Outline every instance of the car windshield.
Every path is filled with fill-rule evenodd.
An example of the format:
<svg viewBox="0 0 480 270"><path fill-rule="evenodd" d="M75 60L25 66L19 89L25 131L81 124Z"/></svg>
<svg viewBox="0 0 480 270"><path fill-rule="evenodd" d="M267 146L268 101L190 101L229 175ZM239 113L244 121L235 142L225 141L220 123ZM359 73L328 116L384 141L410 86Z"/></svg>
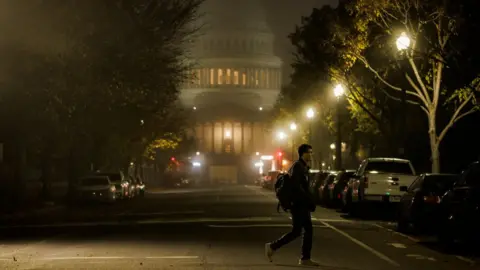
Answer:
<svg viewBox="0 0 480 270"><path fill-rule="evenodd" d="M109 183L108 179L104 177L93 177L89 178L85 178L80 181L82 186L91 186L104 185L108 185Z"/></svg>
<svg viewBox="0 0 480 270"><path fill-rule="evenodd" d="M413 175L413 172L411 168L409 163L405 162L383 161L376 161L374 162L369 162L366 168L367 173L368 172L389 173L404 174Z"/></svg>

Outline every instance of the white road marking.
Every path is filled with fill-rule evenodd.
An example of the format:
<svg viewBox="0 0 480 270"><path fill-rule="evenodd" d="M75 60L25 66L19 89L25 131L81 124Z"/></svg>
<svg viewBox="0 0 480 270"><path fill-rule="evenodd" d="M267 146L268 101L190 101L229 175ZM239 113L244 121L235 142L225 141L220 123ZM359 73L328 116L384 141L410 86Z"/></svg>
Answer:
<svg viewBox="0 0 480 270"><path fill-rule="evenodd" d="M115 225L124 225L127 223L115 222L82 222L78 223L68 223L46 224L38 224L22 225L0 226L0 229L19 228L48 228L75 227L92 227L96 226Z"/></svg>
<svg viewBox="0 0 480 270"><path fill-rule="evenodd" d="M258 194L266 197L270 199L276 199L275 195L272 193L268 193L268 194L261 191L259 190L262 188L257 188L259 187L245 185L246 188L252 191L253 191Z"/></svg>
<svg viewBox="0 0 480 270"><path fill-rule="evenodd" d="M131 259L183 259L197 259L200 257L198 256L158 256L142 257L120 256L94 256L90 257L84 256L72 256L68 257L46 257L38 259L40 260L110 260Z"/></svg>
<svg viewBox="0 0 480 270"><path fill-rule="evenodd" d="M271 217L249 217L245 218L205 218L191 219L169 220L151 220L139 221L136 223L141 224L160 224L183 223L203 223L226 222L264 222L273 220L273 218Z"/></svg>
<svg viewBox="0 0 480 270"><path fill-rule="evenodd" d="M391 243L387 244L390 245L396 248L400 248L404 249L407 248L404 244L398 243Z"/></svg>
<svg viewBox="0 0 480 270"><path fill-rule="evenodd" d="M154 219L137 221L125 222L121 222L117 221L113 222L95 222L73 223L44 224L19 225L7 226L1 226L0 229L13 228L51 228L74 227L85 227L108 226L125 226L139 224L171 224L194 223L202 223L225 222L266 222L274 219L271 217L249 217L245 218L207 218L185 219L172 220L166 219Z"/></svg>
<svg viewBox="0 0 480 270"><path fill-rule="evenodd" d="M180 211L176 212L162 212L144 213L120 213L115 216L126 216L124 215L131 216L163 216L172 215L191 214L201 214L206 212L204 211Z"/></svg>
<svg viewBox="0 0 480 270"><path fill-rule="evenodd" d="M422 255L414 254L408 254L405 256L421 260L425 259L426 260L432 261L436 261L436 259L432 257L427 257Z"/></svg>
<svg viewBox="0 0 480 270"><path fill-rule="evenodd" d="M216 228L243 228L262 227L273 227L271 228L278 227L291 227L291 225L289 224L260 224L242 225L213 225L211 224L207 226L209 227ZM313 225L313 227L320 228L327 228L327 226L323 225Z"/></svg>
<svg viewBox="0 0 480 270"><path fill-rule="evenodd" d="M372 224L375 226L388 231L395 234L399 235L412 241L416 243L419 243L420 241L419 239L412 237L402 233L396 231L385 227L378 224Z"/></svg>
<svg viewBox="0 0 480 270"><path fill-rule="evenodd" d="M321 222L328 227L347 238L356 244L370 252L381 259L396 267L400 267L400 265L382 253L372 248L361 241L353 237L347 233L325 222Z"/></svg>
<svg viewBox="0 0 480 270"><path fill-rule="evenodd" d="M476 261L473 260L462 256L456 256L456 258L463 261L473 265L476 264Z"/></svg>

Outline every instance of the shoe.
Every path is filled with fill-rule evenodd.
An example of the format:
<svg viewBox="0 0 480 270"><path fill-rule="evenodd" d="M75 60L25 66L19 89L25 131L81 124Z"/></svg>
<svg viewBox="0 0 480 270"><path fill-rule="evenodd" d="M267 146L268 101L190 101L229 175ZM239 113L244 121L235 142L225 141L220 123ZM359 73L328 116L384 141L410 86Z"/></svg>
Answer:
<svg viewBox="0 0 480 270"><path fill-rule="evenodd" d="M274 252L275 251L271 248L271 244L270 243L266 243L268 244L265 244L265 255L269 260L270 262L274 261L272 259Z"/></svg>
<svg viewBox="0 0 480 270"><path fill-rule="evenodd" d="M308 266L312 266L316 267L320 266L320 264L310 259L304 260L300 259L299 261L299 265Z"/></svg>

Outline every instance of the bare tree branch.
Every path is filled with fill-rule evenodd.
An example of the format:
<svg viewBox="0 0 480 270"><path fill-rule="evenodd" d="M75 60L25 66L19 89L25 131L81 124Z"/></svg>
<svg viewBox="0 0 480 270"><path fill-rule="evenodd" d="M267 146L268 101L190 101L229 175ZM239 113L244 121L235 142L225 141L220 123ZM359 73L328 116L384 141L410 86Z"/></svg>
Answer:
<svg viewBox="0 0 480 270"><path fill-rule="evenodd" d="M448 131L458 120L477 111L475 106L474 107L462 114L461 113L465 106L471 101L474 96L474 94L472 93L465 99L455 111L453 115L451 116L450 120L446 126L444 127L442 131L438 137L437 143L439 144L442 140Z"/></svg>

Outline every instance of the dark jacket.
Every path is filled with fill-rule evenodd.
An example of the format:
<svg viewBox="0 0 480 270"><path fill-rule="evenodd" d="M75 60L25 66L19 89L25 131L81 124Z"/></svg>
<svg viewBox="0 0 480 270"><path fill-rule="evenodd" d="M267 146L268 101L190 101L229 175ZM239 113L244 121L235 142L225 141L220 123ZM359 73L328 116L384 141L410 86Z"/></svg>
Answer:
<svg viewBox="0 0 480 270"><path fill-rule="evenodd" d="M305 161L299 158L292 166L289 170L292 182L292 209L307 209L311 211L315 211L315 204L312 196L309 191L309 168Z"/></svg>

